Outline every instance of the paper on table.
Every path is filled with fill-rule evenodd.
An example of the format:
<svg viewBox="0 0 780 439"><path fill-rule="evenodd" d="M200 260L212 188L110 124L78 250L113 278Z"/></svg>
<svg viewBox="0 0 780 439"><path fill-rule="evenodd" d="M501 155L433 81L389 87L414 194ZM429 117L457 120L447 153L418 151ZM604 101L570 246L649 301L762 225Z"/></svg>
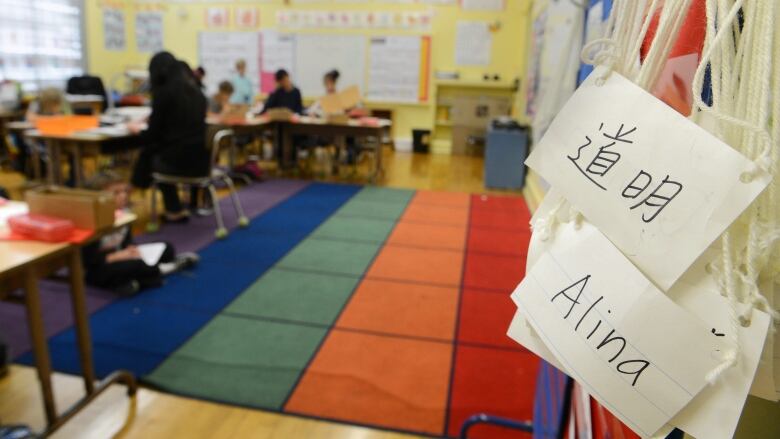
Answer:
<svg viewBox="0 0 780 439"><path fill-rule="evenodd" d="M691 122L639 87L615 72L611 73L603 85L596 85L596 79L604 74L603 68L597 68L577 90L557 116L526 162L556 188L626 255L643 273L665 291L768 184L769 176L761 172L749 183L740 182L740 175L754 169L754 164L702 128Z"/></svg>
<svg viewBox="0 0 780 439"><path fill-rule="evenodd" d="M696 438L731 438L734 434L750 387L754 376L768 330L770 321L769 315L755 309L752 315L752 324L748 327L739 327L738 336L740 347L740 354L736 365L724 372L715 384L706 387L669 422ZM705 265L712 258L708 251L685 273L667 294L674 302L690 312L711 327L711 332L715 337L729 339L731 326L728 300L721 296L712 278L705 270Z"/></svg>
<svg viewBox="0 0 780 439"><path fill-rule="evenodd" d="M159 261L165 249L166 245L165 243L149 243L147 244L142 244L137 246L142 259L147 265L152 266L156 265Z"/></svg>
<svg viewBox="0 0 780 439"><path fill-rule="evenodd" d="M597 230L579 230L579 242L557 241L537 262L515 292L526 317L542 339L570 374L602 404L636 432L646 437L660 429L704 387L706 374L719 364L713 346L723 352L729 346L725 341L714 337L698 319L676 305L652 284Z"/></svg>

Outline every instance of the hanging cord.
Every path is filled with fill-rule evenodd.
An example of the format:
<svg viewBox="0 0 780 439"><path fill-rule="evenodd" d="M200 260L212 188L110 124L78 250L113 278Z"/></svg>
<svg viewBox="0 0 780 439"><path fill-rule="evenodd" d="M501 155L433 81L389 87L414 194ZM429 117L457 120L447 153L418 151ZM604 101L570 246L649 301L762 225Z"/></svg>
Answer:
<svg viewBox="0 0 780 439"><path fill-rule="evenodd" d="M773 56L773 21L776 11L774 2L751 2L723 0L708 0L706 5L707 15L707 33L702 60L694 76L693 92L695 109L713 115L719 127L718 134L738 151L754 161L754 168L740 177L746 184L765 172L776 175L778 147L777 113L769 100L771 92L770 84L777 83L777 56ZM706 376L710 382L715 382L721 374L737 363L741 349L737 335L743 325L749 325L754 308L762 309L778 319L778 314L759 288L760 276L770 265L780 237L780 231L776 224L776 182L772 181L770 188L760 195L742 215L721 236L721 257L713 267L713 275L729 303L731 330L729 337L734 347L726 352L720 364ZM705 105L699 93L702 89L704 72L709 65L713 100L712 105ZM772 134L768 129L770 115L774 115ZM741 30L737 18L741 10L743 20ZM775 48L779 44L775 35Z"/></svg>

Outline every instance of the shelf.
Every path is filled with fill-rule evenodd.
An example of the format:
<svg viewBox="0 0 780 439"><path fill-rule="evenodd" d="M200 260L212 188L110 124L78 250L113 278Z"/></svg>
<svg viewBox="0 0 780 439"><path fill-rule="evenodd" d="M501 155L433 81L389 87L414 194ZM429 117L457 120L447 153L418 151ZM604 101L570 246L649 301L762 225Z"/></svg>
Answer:
<svg viewBox="0 0 780 439"><path fill-rule="evenodd" d="M437 87L462 88L468 88L489 89L513 91L515 87L514 81L510 82L480 81L454 80L441 80L435 82Z"/></svg>

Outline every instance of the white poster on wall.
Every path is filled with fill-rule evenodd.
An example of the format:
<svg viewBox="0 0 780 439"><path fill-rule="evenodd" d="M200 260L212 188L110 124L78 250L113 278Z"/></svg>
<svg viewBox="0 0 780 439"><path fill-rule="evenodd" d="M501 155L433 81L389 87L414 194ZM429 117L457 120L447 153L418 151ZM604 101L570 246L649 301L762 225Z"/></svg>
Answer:
<svg viewBox="0 0 780 439"><path fill-rule="evenodd" d="M291 73L295 73L295 65L296 39L294 34L284 33L269 30L263 31L260 35L260 53L259 57L260 87L262 93L270 93L276 87L274 75L277 70L284 69Z"/></svg>
<svg viewBox="0 0 780 439"><path fill-rule="evenodd" d="M457 25L455 51L455 63L459 66L486 66L490 64L490 57L492 45L492 37L490 32L488 23L480 21L459 21Z"/></svg>
<svg viewBox="0 0 780 439"><path fill-rule="evenodd" d="M103 9L103 26L104 44L105 50L112 51L122 51L126 50L125 26L125 16L123 10L113 9Z"/></svg>
<svg viewBox="0 0 780 439"><path fill-rule="evenodd" d="M199 63L208 72L205 81L208 92L212 93L216 91L219 82L230 79L236 75L235 64L237 60L242 59L246 61L246 75L253 83L255 90L259 89L258 44L258 32L205 31L199 33Z"/></svg>
<svg viewBox="0 0 780 439"><path fill-rule="evenodd" d="M372 37L370 41L370 51L369 82L367 94L368 99L374 101L403 102L418 102L420 82L421 38L417 36L386 36L384 37Z"/></svg>
<svg viewBox="0 0 780 439"><path fill-rule="evenodd" d="M154 53L161 51L164 47L163 38L163 18L161 13L155 12L137 12L135 19L135 25L136 47L139 52Z"/></svg>
<svg viewBox="0 0 780 439"><path fill-rule="evenodd" d="M505 7L505 0L460 0L461 4L461 8L464 10L483 11L502 11Z"/></svg>

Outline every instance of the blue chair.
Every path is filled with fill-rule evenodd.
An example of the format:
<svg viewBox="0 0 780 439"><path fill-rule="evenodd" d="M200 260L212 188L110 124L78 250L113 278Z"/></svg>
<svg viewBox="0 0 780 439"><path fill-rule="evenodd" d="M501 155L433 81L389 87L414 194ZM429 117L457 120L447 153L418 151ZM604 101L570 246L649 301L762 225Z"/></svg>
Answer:
<svg viewBox="0 0 780 439"><path fill-rule="evenodd" d="M493 425L504 428L516 430L532 434L534 439L559 439L564 437L569 417L571 398L573 387L573 380L545 361L541 361L541 366L538 374L534 404L533 421L521 421L494 416L482 413L470 417L462 424L459 439L468 439L468 435L471 428L480 424Z"/></svg>

